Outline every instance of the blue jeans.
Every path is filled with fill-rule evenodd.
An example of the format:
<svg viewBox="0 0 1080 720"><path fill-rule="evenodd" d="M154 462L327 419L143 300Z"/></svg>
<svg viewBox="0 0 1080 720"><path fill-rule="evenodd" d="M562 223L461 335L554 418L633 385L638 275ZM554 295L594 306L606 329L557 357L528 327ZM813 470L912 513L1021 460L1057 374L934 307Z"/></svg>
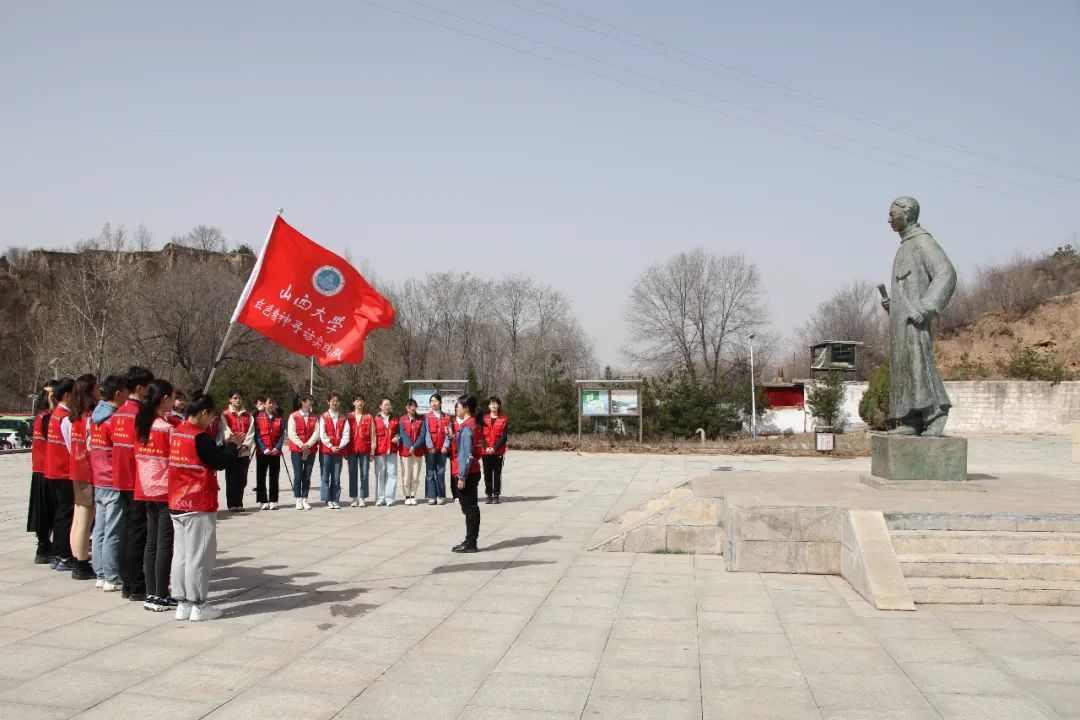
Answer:
<svg viewBox="0 0 1080 720"><path fill-rule="evenodd" d="M349 482L349 496L354 499L359 498L367 499L369 492L370 455L366 453L363 454L350 454L347 458L347 462ZM358 473L359 475L359 489L358 486Z"/></svg>
<svg viewBox="0 0 1080 720"><path fill-rule="evenodd" d="M446 454L439 452L425 454L426 478L426 499L432 499L445 498L446 494L445 481Z"/></svg>
<svg viewBox="0 0 1080 720"><path fill-rule="evenodd" d="M396 496L397 468L398 455L392 452L388 454L375 456L374 468L376 479L376 501L393 502Z"/></svg>
<svg viewBox="0 0 1080 720"><path fill-rule="evenodd" d="M343 457L339 455L324 454L321 470L321 476L320 499L324 502L340 502L340 480Z"/></svg>
<svg viewBox="0 0 1080 720"><path fill-rule="evenodd" d="M294 497L298 499L302 498L306 499L309 495L311 476L315 461L315 457L317 453L313 452L308 454L306 458L300 453L291 453L291 461L293 469L293 485Z"/></svg>
<svg viewBox="0 0 1080 720"><path fill-rule="evenodd" d="M108 488L95 488L95 521L92 536L92 563L98 579L114 584L120 584L119 557L120 533L124 518L120 501L120 491Z"/></svg>

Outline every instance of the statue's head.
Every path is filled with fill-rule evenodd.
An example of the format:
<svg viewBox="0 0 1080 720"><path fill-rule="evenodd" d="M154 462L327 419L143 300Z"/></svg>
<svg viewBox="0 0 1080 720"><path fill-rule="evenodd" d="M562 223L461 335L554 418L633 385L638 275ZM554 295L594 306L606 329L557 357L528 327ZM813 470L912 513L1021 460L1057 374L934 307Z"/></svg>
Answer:
<svg viewBox="0 0 1080 720"><path fill-rule="evenodd" d="M889 223L894 231L901 232L910 225L918 221L920 208L919 204L915 198L907 196L902 196L893 201L889 213Z"/></svg>

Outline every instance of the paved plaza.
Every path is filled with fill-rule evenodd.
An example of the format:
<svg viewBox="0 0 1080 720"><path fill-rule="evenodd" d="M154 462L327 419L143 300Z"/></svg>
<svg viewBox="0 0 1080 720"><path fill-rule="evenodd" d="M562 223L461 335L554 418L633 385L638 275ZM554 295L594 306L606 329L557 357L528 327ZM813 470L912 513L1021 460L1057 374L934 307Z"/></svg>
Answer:
<svg viewBox="0 0 1080 720"><path fill-rule="evenodd" d="M328 510L256 512L219 516L219 557L211 588L225 618L205 623L178 622L31 562L35 544L25 529L29 455L0 456L0 718L308 718L446 720L636 719L679 720L685 718L879 720L1080 718L1080 607L922 606L914 613L875 612L838 577L727 573L723 557L589 552L582 549L607 518L687 479L725 470L788 471L868 470L869 459L511 453L507 458L504 504L483 507L480 554L459 556L448 551L463 535L463 519L456 505ZM1033 472L1059 478L1077 478L1066 438L972 438L971 472Z"/></svg>

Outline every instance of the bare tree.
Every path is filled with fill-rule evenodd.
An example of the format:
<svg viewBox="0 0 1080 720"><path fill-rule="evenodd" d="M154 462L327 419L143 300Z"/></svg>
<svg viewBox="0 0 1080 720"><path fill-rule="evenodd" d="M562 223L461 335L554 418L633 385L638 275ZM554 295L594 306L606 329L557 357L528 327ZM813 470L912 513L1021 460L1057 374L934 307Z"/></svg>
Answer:
<svg viewBox="0 0 1080 720"><path fill-rule="evenodd" d="M724 376L729 365L739 354L738 348L745 336L760 329L767 320L763 286L756 266L739 253L723 255L698 249L677 254L667 261L650 266L635 281L623 316L630 328L630 342L625 351L634 360L652 370L684 370L700 382L716 385Z"/></svg>
<svg viewBox="0 0 1080 720"><path fill-rule="evenodd" d="M888 348L887 316L880 307L880 297L876 287L865 281L853 280L818 305L806 322L798 331L799 347L795 348L795 367L791 368L795 374L809 374L809 346L829 340L844 340L861 342L865 345L858 354L856 373L859 378L867 378L877 366L886 359Z"/></svg>
<svg viewBox="0 0 1080 720"><path fill-rule="evenodd" d="M226 238L220 229L214 226L198 225L185 234L172 237L172 243L178 245L202 251L213 252L224 252L227 245Z"/></svg>

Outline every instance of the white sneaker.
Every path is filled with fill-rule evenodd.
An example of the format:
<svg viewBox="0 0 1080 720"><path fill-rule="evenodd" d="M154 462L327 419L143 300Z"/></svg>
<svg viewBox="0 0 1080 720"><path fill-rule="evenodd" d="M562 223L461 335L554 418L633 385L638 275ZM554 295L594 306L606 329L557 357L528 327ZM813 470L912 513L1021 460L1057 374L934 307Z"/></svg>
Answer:
<svg viewBox="0 0 1080 720"><path fill-rule="evenodd" d="M392 506L395 504L395 500L392 499L390 500L385 501L385 505L388 507Z"/></svg>
<svg viewBox="0 0 1080 720"><path fill-rule="evenodd" d="M112 583L105 581L102 586L102 590L105 592L114 592L118 591L119 587L117 584Z"/></svg>
<svg viewBox="0 0 1080 720"><path fill-rule="evenodd" d="M175 619L179 621L188 620L192 617L193 611L193 604L186 602L180 602L177 606L175 615Z"/></svg>
<svg viewBox="0 0 1080 720"><path fill-rule="evenodd" d="M446 502L445 498L437 498L437 505L441 506L446 504Z"/></svg>
<svg viewBox="0 0 1080 720"><path fill-rule="evenodd" d="M375 506L382 506L386 504L386 503L383 499L379 499L375 502Z"/></svg>
<svg viewBox="0 0 1080 720"><path fill-rule="evenodd" d="M95 588L100 589L102 589L104 585L104 580L99 578L100 579L97 579L95 584Z"/></svg>
<svg viewBox="0 0 1080 720"><path fill-rule="evenodd" d="M356 498L352 498L352 500L350 504L350 507L359 507L359 500Z"/></svg>
<svg viewBox="0 0 1080 720"><path fill-rule="evenodd" d="M426 503L430 506L436 505L438 500L434 499L428 499Z"/></svg>
<svg viewBox="0 0 1080 720"><path fill-rule="evenodd" d="M275 510L278 509L278 504L274 502L272 502L267 504L267 509L271 510Z"/></svg>
<svg viewBox="0 0 1080 720"><path fill-rule="evenodd" d="M212 620L223 617L223 611L206 603L192 606L190 613L190 619L192 622Z"/></svg>
<svg viewBox="0 0 1080 720"><path fill-rule="evenodd" d="M311 506L310 505L306 499L301 499L302 505L302 509L305 510L311 510Z"/></svg>
<svg viewBox="0 0 1080 720"><path fill-rule="evenodd" d="M365 499L361 498L360 497L357 501L357 503L356 507L362 508L366 507Z"/></svg>
<svg viewBox="0 0 1080 720"><path fill-rule="evenodd" d="M295 508L298 510L303 510L304 508L304 504L302 499L298 498L297 497L295 504Z"/></svg>

